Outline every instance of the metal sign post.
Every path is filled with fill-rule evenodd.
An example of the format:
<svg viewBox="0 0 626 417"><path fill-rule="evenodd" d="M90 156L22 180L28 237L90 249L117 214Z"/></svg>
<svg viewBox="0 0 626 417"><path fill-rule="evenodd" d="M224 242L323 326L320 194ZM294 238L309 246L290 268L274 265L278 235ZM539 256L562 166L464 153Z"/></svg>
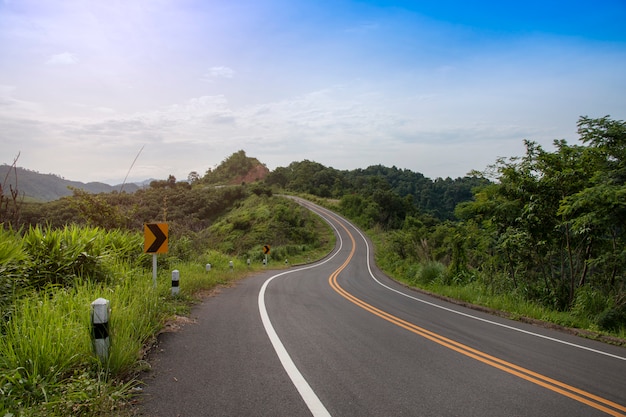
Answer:
<svg viewBox="0 0 626 417"><path fill-rule="evenodd" d="M152 261L153 273L153 285L155 289L157 286L157 254L155 253L154 252Z"/></svg>

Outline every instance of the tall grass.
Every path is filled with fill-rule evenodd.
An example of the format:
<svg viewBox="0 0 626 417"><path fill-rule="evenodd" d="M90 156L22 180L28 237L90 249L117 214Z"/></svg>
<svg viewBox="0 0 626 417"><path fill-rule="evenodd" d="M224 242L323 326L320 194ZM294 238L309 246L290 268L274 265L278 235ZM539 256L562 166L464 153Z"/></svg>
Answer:
<svg viewBox="0 0 626 417"><path fill-rule="evenodd" d="M140 234L115 230L109 231L96 227L88 228L72 225L61 229L39 226L30 228L23 236L23 243L25 251L29 254L31 262L31 268L28 274L29 284L36 288L42 288L49 284L58 284L64 286L72 286L77 279L106 282L114 277L115 269L111 267L110 262L117 262L121 260L129 261L135 259L141 254L142 246L142 238Z"/></svg>
<svg viewBox="0 0 626 417"><path fill-rule="evenodd" d="M16 307L11 318L4 326L4 334L0 340L0 386L2 390L2 398L0 402L0 410L16 412L22 412L34 404L51 402L56 398L63 381L75 368L83 368L92 362L89 317L88 312L89 302L85 308L82 298L75 291L57 290L50 289L22 298Z"/></svg>
<svg viewBox="0 0 626 417"><path fill-rule="evenodd" d="M0 366L5 369L23 369L25 373L30 374L62 374L68 370L71 365L88 362L90 354L89 311L89 302L82 299L81 294L73 290L54 290L50 289L24 298L19 303L11 320L6 324L4 337L0 341L0 349L3 353L0 359Z"/></svg>
<svg viewBox="0 0 626 417"><path fill-rule="evenodd" d="M92 297L97 295L110 301L111 317L109 324L111 345L110 352L106 367L112 374L121 375L131 372L139 359L141 359L142 349L145 343L161 326L166 316L164 288L154 288L149 274L142 275L130 275L115 286L109 287L96 294L89 290Z"/></svg>
<svg viewBox="0 0 626 417"><path fill-rule="evenodd" d="M29 258L23 247L22 239L18 237L16 233L0 227L0 322L8 319L11 313L14 300L20 296L27 284L26 273Z"/></svg>
<svg viewBox="0 0 626 417"><path fill-rule="evenodd" d="M89 227L69 226L63 229L36 227L20 232L0 230L0 305L2 312L0 323L0 416L104 416L117 415L116 409L131 396L145 347L170 317L187 313L199 293L265 268L253 252L261 253L261 246L235 256L208 249L195 257L189 256L189 242L181 242L177 252L158 258L158 287L153 286L150 256L144 254L141 234ZM99 297L110 301L111 315L109 323L110 349L107 358L99 359L93 349L91 318L91 303ZM331 249L333 240L325 235L316 245L273 246L272 253L281 256L279 262L271 258L270 267L284 267L282 256L289 255L292 263L327 253ZM171 272L174 268L180 272L180 295L171 296ZM209 272L205 267L208 262L213 266Z"/></svg>
<svg viewBox="0 0 626 417"><path fill-rule="evenodd" d="M0 288L4 319L0 323L0 415L101 415L108 415L120 398L129 394L129 385L122 383L136 366L144 344L163 322L167 309L162 307L164 297L162 288L153 289L149 272L138 267L141 250L141 238L131 233L72 226L64 229L31 228L20 237L18 233L3 230L0 243L0 283L6 284ZM91 302L100 297L110 299L112 314L109 326L112 343L108 358L102 363L93 352L91 329ZM21 283L21 291L17 295L15 283Z"/></svg>
<svg viewBox="0 0 626 417"><path fill-rule="evenodd" d="M85 282L70 289L51 287L20 300L11 319L4 326L5 333L0 339L0 388L2 395L0 410L15 412L36 409L59 408L61 404L75 404L79 399L85 410L93 411L93 402L101 402L102 389L110 389L106 382L112 375L122 379L133 371L141 357L143 345L162 324L165 314L162 306L163 294L153 288L149 274L129 276L113 287L108 287L100 283ZM112 312L109 324L111 344L108 359L101 363L93 352L90 315L92 301L100 297L109 298ZM92 386L89 391L83 392L85 385ZM75 392L72 387L81 391Z"/></svg>

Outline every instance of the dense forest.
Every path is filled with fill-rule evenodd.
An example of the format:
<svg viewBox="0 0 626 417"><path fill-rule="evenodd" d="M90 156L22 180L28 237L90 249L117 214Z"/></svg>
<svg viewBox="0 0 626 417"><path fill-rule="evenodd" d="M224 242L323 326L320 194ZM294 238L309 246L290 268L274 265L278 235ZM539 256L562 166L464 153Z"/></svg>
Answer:
<svg viewBox="0 0 626 417"><path fill-rule="evenodd" d="M375 231L381 239L378 259L387 270L411 283L422 286L436 282L448 285L471 285L490 295L511 294L556 311L568 311L604 330L616 331L626 326L626 123L606 117L595 119L581 117L577 122L580 144L570 144L563 140L554 140L552 152L532 141L525 141L526 155L498 160L484 172L475 172L470 177L432 181L414 172L379 166L347 172L334 170L309 161L295 162L285 168L276 169L266 180L266 184L276 184L289 190L338 199L337 209L367 228Z"/></svg>
<svg viewBox="0 0 626 417"><path fill-rule="evenodd" d="M398 228L406 216L418 213L431 215L440 220L454 219L454 208L458 203L472 199L472 191L475 187L489 183L486 179L476 176L453 179L449 178L432 180L419 173L404 169L379 165L348 171L342 171L326 167L318 163L306 160L301 162L293 162L287 167L279 167L270 173L265 181L270 187L274 185L295 192L305 193L325 198L355 200L352 204L363 204L366 200L374 203L379 215L368 219L372 224L379 224L387 228Z"/></svg>

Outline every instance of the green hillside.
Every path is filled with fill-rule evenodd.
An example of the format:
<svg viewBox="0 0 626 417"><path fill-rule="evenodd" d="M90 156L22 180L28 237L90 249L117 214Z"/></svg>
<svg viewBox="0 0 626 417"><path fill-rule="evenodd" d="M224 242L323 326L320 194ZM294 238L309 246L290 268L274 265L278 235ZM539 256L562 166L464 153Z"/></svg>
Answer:
<svg viewBox="0 0 626 417"><path fill-rule="evenodd" d="M17 187L20 197L28 201L37 201L46 202L56 200L60 198L72 195L71 188L81 189L93 193L108 193L116 190L120 190L120 186L113 186L99 182L94 182L84 183L77 181L67 180L59 176L52 174L42 174L38 172L19 167L15 168L9 165L0 165L0 182L5 195L9 195L11 186L14 190ZM125 184L124 191L129 192L133 192L140 188L135 184Z"/></svg>

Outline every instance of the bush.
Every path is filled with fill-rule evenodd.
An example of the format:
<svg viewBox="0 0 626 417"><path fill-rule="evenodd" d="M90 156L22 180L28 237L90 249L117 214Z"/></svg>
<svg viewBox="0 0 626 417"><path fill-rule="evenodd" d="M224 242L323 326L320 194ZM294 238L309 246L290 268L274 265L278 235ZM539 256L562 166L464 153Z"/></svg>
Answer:
<svg viewBox="0 0 626 417"><path fill-rule="evenodd" d="M614 307L607 309L598 315L597 322L600 329L607 331L613 332L617 332L621 329L626 329L626 306L619 307Z"/></svg>
<svg viewBox="0 0 626 417"><path fill-rule="evenodd" d="M284 262L285 260L289 260L290 257L301 254L306 251L306 245L288 245L279 247L272 249L272 258L280 262Z"/></svg>
<svg viewBox="0 0 626 417"><path fill-rule="evenodd" d="M578 288L575 294L575 298L571 310L572 314L580 318L589 319L593 319L602 313L611 310L612 305L609 305L610 299L600 292L589 286L583 286Z"/></svg>
<svg viewBox="0 0 626 417"><path fill-rule="evenodd" d="M437 281L445 280L446 273L446 269L445 265L435 261L430 261L422 265L422 266L418 273L417 280L419 282L427 285L433 283Z"/></svg>
<svg viewBox="0 0 626 417"><path fill-rule="evenodd" d="M70 287L78 280L87 280L95 282L108 282L114 279L114 264L121 261L135 260L142 252L141 235L117 230L108 231L95 227L81 227L73 225L60 229L54 229L50 227L32 227L25 234L23 238L24 248L32 260L28 273L28 284L35 289L41 289L49 285L59 285L65 287Z"/></svg>
<svg viewBox="0 0 626 417"><path fill-rule="evenodd" d="M9 318L15 299L19 297L27 283L26 274L30 263L29 258L23 247L22 240L13 232L0 228L0 322L4 322Z"/></svg>

